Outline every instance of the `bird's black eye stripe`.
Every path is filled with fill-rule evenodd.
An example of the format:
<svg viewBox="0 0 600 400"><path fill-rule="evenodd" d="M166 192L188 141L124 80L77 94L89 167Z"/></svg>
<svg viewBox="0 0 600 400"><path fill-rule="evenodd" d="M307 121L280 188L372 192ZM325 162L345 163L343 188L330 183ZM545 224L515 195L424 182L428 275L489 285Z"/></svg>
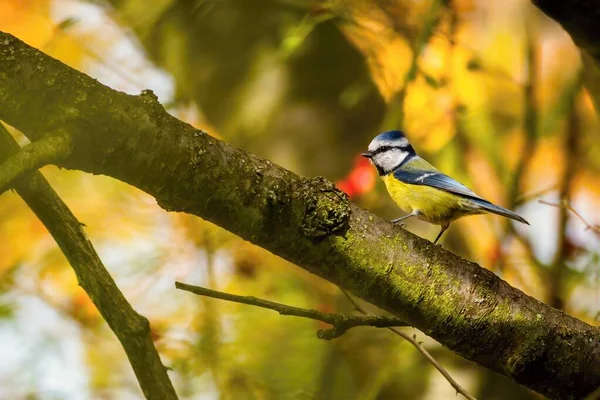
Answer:
<svg viewBox="0 0 600 400"><path fill-rule="evenodd" d="M374 152L373 150L373 154L377 154L393 149L398 149L402 150L406 149L406 147L398 146L384 146L377 148Z"/></svg>

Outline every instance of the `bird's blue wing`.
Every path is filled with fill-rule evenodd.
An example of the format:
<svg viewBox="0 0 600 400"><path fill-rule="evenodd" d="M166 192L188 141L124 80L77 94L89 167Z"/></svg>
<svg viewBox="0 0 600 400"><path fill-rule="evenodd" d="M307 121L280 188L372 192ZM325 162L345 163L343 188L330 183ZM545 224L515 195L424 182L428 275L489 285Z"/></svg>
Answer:
<svg viewBox="0 0 600 400"><path fill-rule="evenodd" d="M415 157L415 159L396 169L393 173L395 178L402 182L409 184L430 186L472 200L473 207L506 217L530 225L525 219L511 211L496 205L480 197L467 187L439 171L429 163L419 157Z"/></svg>
<svg viewBox="0 0 600 400"><path fill-rule="evenodd" d="M402 169L400 168L393 172L395 178L405 183L409 184L422 185L434 187L461 196L480 200L486 201L464 185L444 174L435 170L431 171L428 171L416 169Z"/></svg>

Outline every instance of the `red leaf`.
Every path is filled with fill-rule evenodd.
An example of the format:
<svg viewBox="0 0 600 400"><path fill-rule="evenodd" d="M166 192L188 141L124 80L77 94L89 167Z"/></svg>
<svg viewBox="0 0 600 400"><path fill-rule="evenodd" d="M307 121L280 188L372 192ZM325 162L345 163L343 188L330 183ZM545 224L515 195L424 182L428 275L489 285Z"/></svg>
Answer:
<svg viewBox="0 0 600 400"><path fill-rule="evenodd" d="M374 169L371 165L369 161L361 156L357 156L354 161L352 169L345 179L337 182L336 185L339 189L343 191L351 198L361 195L373 189L375 182L376 174Z"/></svg>

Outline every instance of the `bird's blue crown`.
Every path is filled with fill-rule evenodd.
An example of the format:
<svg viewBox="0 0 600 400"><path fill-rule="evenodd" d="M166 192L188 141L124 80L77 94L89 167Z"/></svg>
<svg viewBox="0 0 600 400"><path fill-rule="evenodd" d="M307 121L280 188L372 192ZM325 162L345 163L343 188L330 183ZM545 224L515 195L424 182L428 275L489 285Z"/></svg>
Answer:
<svg viewBox="0 0 600 400"><path fill-rule="evenodd" d="M376 139L383 141L392 141L399 140L405 138L405 136L403 132L399 130L390 130L382 133L377 136Z"/></svg>
<svg viewBox="0 0 600 400"><path fill-rule="evenodd" d="M375 137L371 142L369 146L369 151L380 151L387 148L392 147L402 148L402 149L411 153L415 152L407 139L402 131L398 130L390 130L382 133Z"/></svg>

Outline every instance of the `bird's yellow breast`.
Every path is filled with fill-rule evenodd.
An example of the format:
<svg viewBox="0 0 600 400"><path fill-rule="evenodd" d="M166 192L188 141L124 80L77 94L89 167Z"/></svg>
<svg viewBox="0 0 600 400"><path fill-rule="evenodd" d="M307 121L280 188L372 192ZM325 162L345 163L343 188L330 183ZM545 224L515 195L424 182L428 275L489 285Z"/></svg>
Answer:
<svg viewBox="0 0 600 400"><path fill-rule="evenodd" d="M395 178L392 173L381 177L382 178L390 195L395 202L404 212L409 213L415 210L419 210L421 214L419 218L428 222L436 224L442 224L468 214L477 214L468 205L468 200L448 192L428 186L424 185L407 184Z"/></svg>

